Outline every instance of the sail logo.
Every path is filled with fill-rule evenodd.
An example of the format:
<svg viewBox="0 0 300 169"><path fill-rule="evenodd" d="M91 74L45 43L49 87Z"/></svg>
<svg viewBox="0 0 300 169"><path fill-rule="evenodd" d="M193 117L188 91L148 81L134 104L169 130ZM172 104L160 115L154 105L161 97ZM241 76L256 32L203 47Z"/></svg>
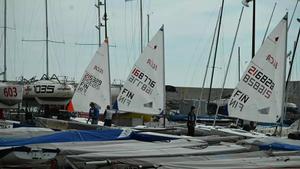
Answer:
<svg viewBox="0 0 300 169"><path fill-rule="evenodd" d="M121 94L119 98L118 97L118 102L119 102L128 106L129 106L131 102L134 97L135 94L127 89L126 88L123 88L122 92L121 90Z"/></svg>
<svg viewBox="0 0 300 169"><path fill-rule="evenodd" d="M237 109L237 108L241 111L243 110L244 106L244 104L246 104L250 97L246 94L239 90L236 90L231 99L230 100L228 105L235 109Z"/></svg>
<svg viewBox="0 0 300 169"><path fill-rule="evenodd" d="M278 61L276 61L274 57L270 56L272 55L270 53L266 58L267 61L272 65L273 65L273 66L276 70L278 66Z"/></svg>
<svg viewBox="0 0 300 169"><path fill-rule="evenodd" d="M94 65L94 70L95 70L100 73L103 74L103 69L96 65Z"/></svg>
<svg viewBox="0 0 300 169"><path fill-rule="evenodd" d="M157 64L155 64L153 60L149 58L148 57L147 64L151 66L150 67L156 71L157 71Z"/></svg>

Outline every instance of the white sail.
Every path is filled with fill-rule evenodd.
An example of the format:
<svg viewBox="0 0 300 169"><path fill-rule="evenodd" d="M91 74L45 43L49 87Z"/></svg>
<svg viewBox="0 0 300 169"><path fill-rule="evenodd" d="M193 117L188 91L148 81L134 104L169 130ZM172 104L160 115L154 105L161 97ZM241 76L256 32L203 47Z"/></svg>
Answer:
<svg viewBox="0 0 300 169"><path fill-rule="evenodd" d="M85 71L76 89L72 99L73 108L75 112L88 112L90 107L89 106L90 102L93 102L102 107L101 108L100 113L103 113L107 105L110 105L110 87L109 83L110 83L109 73L108 48L108 44L106 40L97 51Z"/></svg>
<svg viewBox="0 0 300 169"><path fill-rule="evenodd" d="M133 112L147 114L159 114L164 108L164 48L164 44L163 40L164 32L163 27L162 27L144 49L143 53L140 56L134 65L117 99L117 103L118 109L127 112Z"/></svg>
<svg viewBox="0 0 300 169"><path fill-rule="evenodd" d="M234 91L228 103L228 111L230 116L252 121L273 123L278 121L283 111L284 93L285 83L286 63L287 23L287 15L279 23L264 42L248 66L241 79Z"/></svg>
<svg viewBox="0 0 300 169"><path fill-rule="evenodd" d="M1 82L0 85L0 107L1 109L12 108L16 108L18 107L18 103L21 103L23 96L23 86L20 85L7 83Z"/></svg>

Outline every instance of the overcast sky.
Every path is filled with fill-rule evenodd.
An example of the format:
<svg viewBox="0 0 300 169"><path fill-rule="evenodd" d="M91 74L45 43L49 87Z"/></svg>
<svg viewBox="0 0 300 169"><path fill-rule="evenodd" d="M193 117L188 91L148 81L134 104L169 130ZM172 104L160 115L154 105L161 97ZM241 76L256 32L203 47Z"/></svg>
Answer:
<svg viewBox="0 0 300 169"><path fill-rule="evenodd" d="M221 5L221 0L143 0L144 25L143 29L145 43L147 39L147 28L146 15L150 14L150 39L161 25L165 24L166 83L171 85L201 87L215 24L217 19L218 11ZM98 34L95 28L97 21L97 9L94 5L97 0L48 0L49 35L49 39L55 41L62 41L66 43L49 43L49 68L50 74L55 74L59 76L68 76L78 81L97 49L97 45L75 45L79 43L94 44L98 43ZM11 28L7 32L7 50L8 80L14 80L21 76L28 78L35 76L39 78L46 72L45 55L45 42L25 42L21 40L45 40L45 0L7 0L7 26ZM132 66L139 55L140 49L139 1L135 0L127 2L123 0L107 0L108 24L108 35L113 46L110 48L111 68L111 79L125 80ZM236 28L242 5L240 0L225 0L222 24L215 72L214 87L221 87ZM260 47L275 1L277 5L270 27L269 33L288 11L290 19L297 0L256 0L256 50ZM238 81L237 47L241 46L241 75L246 67L251 57L252 3L250 3L250 8L245 8L235 48L228 78L226 83L226 87L235 87ZM300 25L295 19L300 17L299 4L297 9L288 34L288 50L292 50L292 45L296 39L297 32ZM292 79L300 80L300 69L299 46L298 48ZM0 36L1 40L0 45L0 72L3 72L3 28L1 28ZM0 0L0 26L3 27L4 17L4 0ZM102 41L104 36L104 29L102 29ZM210 79L211 65L208 74ZM205 86L209 86L208 79Z"/></svg>

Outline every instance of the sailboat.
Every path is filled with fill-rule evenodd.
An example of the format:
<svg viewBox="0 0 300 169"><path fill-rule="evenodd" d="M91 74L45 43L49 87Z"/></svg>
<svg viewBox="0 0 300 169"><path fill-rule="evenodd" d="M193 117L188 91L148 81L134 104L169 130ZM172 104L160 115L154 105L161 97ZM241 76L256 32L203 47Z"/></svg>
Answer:
<svg viewBox="0 0 300 169"><path fill-rule="evenodd" d="M131 70L129 75L123 86L119 95L118 95L116 103L114 107L122 113L126 112L146 114L149 115L155 115L159 114L164 110L165 102L165 91L164 58L164 27L162 26L155 35L145 48Z"/></svg>
<svg viewBox="0 0 300 169"><path fill-rule="evenodd" d="M230 117L235 117L240 119L258 122L275 123L281 118L284 110L284 97L286 62L287 24L287 14L268 36L249 64L240 81L234 90L228 102L228 112ZM235 135L258 138L266 137L264 134L255 132L249 132L239 129L234 129L217 126L204 126L200 125L196 127L203 129L212 130L215 132L213 133L228 135Z"/></svg>
<svg viewBox="0 0 300 169"><path fill-rule="evenodd" d="M104 112L106 106L110 104L110 97L109 72L108 49L108 42L109 41L105 40L97 51L87 67L76 89L72 99L71 103L73 107L73 112L88 112L90 107L88 106L91 102L95 103L101 107L100 114Z"/></svg>
<svg viewBox="0 0 300 169"><path fill-rule="evenodd" d="M0 85L0 109L18 108L18 102L19 104L22 100L23 90L22 86L19 85L6 82L1 82Z"/></svg>
<svg viewBox="0 0 300 169"><path fill-rule="evenodd" d="M8 83L7 78L6 53L6 32L7 28L6 23L6 15L7 1L5 0L4 3L4 32L3 36L4 42L3 41L4 51L4 61L3 63L4 67L4 71L0 73L0 75L3 75L3 80L0 84L0 110L1 116L3 116L4 116L4 112L3 111L4 109L8 110L13 109L17 109L19 104L22 100L23 90L22 86L17 84L13 82L9 82ZM1 119L5 117L2 117L1 117L0 126L1 127L12 127L13 122L14 123L18 123L20 122L5 120Z"/></svg>
<svg viewBox="0 0 300 169"><path fill-rule="evenodd" d="M241 79L228 102L228 108L229 116L251 121L261 122L276 123L281 118L284 111L285 91L286 57L287 29L287 14L269 35L249 64Z"/></svg>
<svg viewBox="0 0 300 169"><path fill-rule="evenodd" d="M49 66L48 47L48 43L51 42L48 37L48 9L47 5L49 0L45 0L45 14L46 26L45 24L46 39L41 41L46 41L46 73L42 76L40 80L35 80L33 77L33 80L28 80L30 81L25 80L23 81L24 85L24 101L26 105L30 104L33 100L33 105L36 105L36 101L39 105L66 105L71 99L74 92L74 87L66 82L62 82L54 73L50 78L49 73ZM30 40L22 40L25 41L32 41ZM56 42L59 43L64 43L62 42Z"/></svg>

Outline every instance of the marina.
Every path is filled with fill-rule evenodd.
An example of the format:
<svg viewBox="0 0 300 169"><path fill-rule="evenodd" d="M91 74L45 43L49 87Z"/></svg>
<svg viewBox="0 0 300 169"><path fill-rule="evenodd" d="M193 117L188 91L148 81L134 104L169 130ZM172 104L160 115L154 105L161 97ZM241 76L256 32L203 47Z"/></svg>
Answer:
<svg viewBox="0 0 300 169"><path fill-rule="evenodd" d="M204 1L190 0L169 2L156 0L91 0L87 1L31 0L20 1L12 0L1 0L0 35L0 48L1 53L0 80L0 168L33 169L100 169L115 168L119 169L138 168L165 169L177 168L192 169L204 168L208 169L267 168L300 168L300 92L298 46L300 30L299 0L276 1L272 0L261 1L253 0L231 1L222 0Z"/></svg>

